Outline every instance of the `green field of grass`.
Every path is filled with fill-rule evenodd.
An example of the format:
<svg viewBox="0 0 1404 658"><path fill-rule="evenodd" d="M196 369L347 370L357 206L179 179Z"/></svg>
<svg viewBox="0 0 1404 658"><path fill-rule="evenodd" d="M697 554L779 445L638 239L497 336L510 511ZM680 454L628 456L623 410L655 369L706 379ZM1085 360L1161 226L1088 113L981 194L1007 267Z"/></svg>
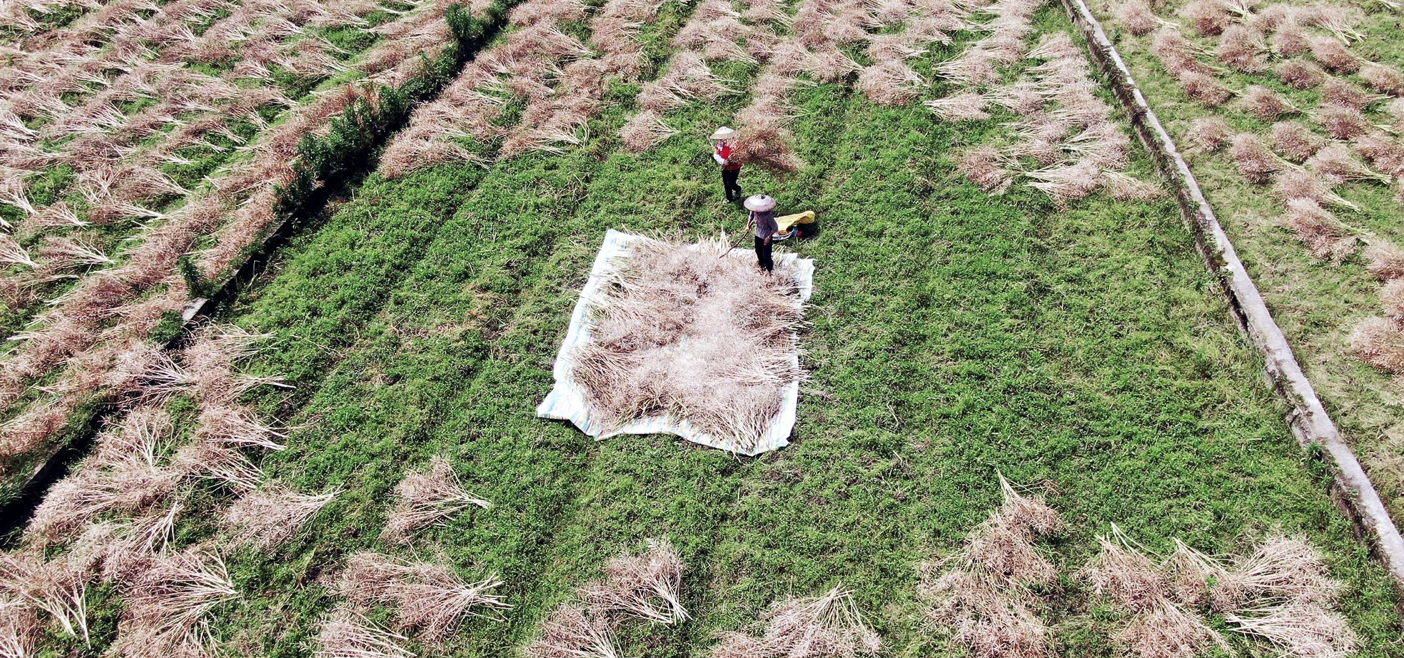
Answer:
<svg viewBox="0 0 1404 658"><path fill-rule="evenodd" d="M1002 110L981 125L942 123L923 106L881 107L855 92L849 79L796 91L795 145L808 166L784 177L749 167L740 178L745 191L777 196L781 212L816 210L823 230L816 240L779 246L816 262L815 289L801 341L805 371L792 445L755 458L741 458L662 435L617 437L597 442L568 424L535 418L535 406L552 386L552 363L601 240L609 229L677 239L740 235L746 214L725 201L705 136L747 103L745 94L689 105L665 117L680 133L644 154L623 150L617 133L632 114L637 85L616 84L582 145L560 154L535 153L489 164L441 165L391 181L375 173L337 198L214 318L269 337L244 370L283 377L291 389L259 389L246 396L267 417L289 428L285 449L259 458L267 478L303 492L339 493L290 543L268 551L242 547L225 555L238 596L211 613L211 630L225 655L304 656L314 653L319 623L338 601L330 584L347 556L366 549L446 563L470 581L497 574L509 611L465 621L443 647L406 644L419 655L521 656L547 614L621 552L641 550L649 538L669 538L688 566L681 593L693 620L675 626L631 625L618 638L624 656L658 658L707 657L718 632L752 629L771 602L846 585L891 656L962 656L925 617L917 592L919 564L950 555L1002 499L998 475L1044 498L1065 517L1069 529L1048 544L1061 575L1039 609L1065 656L1117 656L1109 640L1126 620L1075 575L1115 523L1151 550L1168 555L1175 537L1209 553L1244 552L1272 530L1308 537L1346 588L1338 604L1369 658L1401 655L1398 594L1328 496L1329 476L1291 437L1256 352L1239 333L1172 200L1120 203L1098 193L1063 211L1026 185L992 197L956 173L956 157L1018 118ZM466 486L493 506L466 512L398 547L379 540L396 483L436 455L447 458ZM221 485L200 483L179 520L172 549L225 540L218 513L235 497ZM123 605L118 591L90 589L94 644L53 635L51 655L99 655L112 643ZM693 7L673 0L644 32L654 73L668 61L669 41ZM954 44L933 49L915 63L925 77L977 36L963 32ZM1048 5L1037 15L1038 34L1075 32L1060 8ZM746 90L758 67L730 62L714 69ZM1136 150L1129 173L1155 180L1149 157ZM936 81L924 99L955 91ZM1234 636L1239 655L1260 650ZM370 616L390 626L388 609Z"/></svg>

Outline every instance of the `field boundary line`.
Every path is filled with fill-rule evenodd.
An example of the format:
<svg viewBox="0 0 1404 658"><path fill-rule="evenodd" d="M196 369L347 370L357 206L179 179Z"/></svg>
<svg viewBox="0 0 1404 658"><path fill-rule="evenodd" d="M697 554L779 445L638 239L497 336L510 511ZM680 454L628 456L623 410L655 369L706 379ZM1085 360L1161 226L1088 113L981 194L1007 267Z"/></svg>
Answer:
<svg viewBox="0 0 1404 658"><path fill-rule="evenodd" d="M1114 93L1125 107L1140 141L1154 154L1161 172L1172 186L1184 220L1191 229L1199 251L1218 280L1240 327L1263 355L1266 373L1275 390L1290 406L1286 420L1303 448L1319 447L1329 458L1336 502L1357 526L1357 533L1367 536L1377 558L1385 565L1393 577L1395 589L1404 595L1404 541L1371 481L1341 435L1300 366L1286 338L1273 317L1200 188L1196 178L1149 105L1123 60L1084 0L1060 0L1073 22L1085 34L1092 57L1109 77Z"/></svg>

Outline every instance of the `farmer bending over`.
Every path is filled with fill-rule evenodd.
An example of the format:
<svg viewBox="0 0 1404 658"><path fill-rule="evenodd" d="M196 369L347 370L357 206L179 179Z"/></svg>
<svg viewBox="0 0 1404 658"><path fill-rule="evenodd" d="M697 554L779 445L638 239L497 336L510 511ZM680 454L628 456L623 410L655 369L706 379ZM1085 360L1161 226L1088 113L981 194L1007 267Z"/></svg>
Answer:
<svg viewBox="0 0 1404 658"><path fill-rule="evenodd" d="M742 165L732 160L734 149L732 142L736 135L736 131L728 127L722 126L711 135L710 139L715 142L713 158L721 167L722 178L725 194L728 202L742 198L742 190L738 183L739 172Z"/></svg>
<svg viewBox="0 0 1404 658"><path fill-rule="evenodd" d="M758 261L758 266L768 272L773 272L772 246L773 237L779 229L773 211L777 202L771 197L763 194L749 197L744 203L744 207L750 211L748 226L754 225L755 231L754 246Z"/></svg>

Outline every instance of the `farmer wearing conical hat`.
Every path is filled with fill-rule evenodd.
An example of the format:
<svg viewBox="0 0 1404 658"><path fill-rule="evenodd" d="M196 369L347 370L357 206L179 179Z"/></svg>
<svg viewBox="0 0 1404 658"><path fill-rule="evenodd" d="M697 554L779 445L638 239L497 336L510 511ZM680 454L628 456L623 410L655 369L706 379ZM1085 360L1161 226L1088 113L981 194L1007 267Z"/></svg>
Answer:
<svg viewBox="0 0 1404 658"><path fill-rule="evenodd" d="M750 213L748 221L748 226L754 225L754 245L759 267L768 272L773 271L774 264L772 257L773 237L779 231L774 212L776 204L775 198L762 194L752 196L746 199L743 205Z"/></svg>
<svg viewBox="0 0 1404 658"><path fill-rule="evenodd" d="M742 190L738 183L739 172L742 165L733 159L736 131L728 127L724 126L715 131L710 137L714 144L713 158L721 167L722 179L727 200L732 201L742 198Z"/></svg>

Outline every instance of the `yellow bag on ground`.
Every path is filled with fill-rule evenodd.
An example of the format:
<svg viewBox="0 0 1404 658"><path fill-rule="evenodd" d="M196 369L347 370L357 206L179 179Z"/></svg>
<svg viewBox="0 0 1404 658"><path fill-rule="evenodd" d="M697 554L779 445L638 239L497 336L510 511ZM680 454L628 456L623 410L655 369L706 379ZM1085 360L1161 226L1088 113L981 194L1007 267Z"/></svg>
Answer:
<svg viewBox="0 0 1404 658"><path fill-rule="evenodd" d="M811 210L800 213L787 215L775 218L779 232L786 233L794 226L798 224L808 224L814 222L816 216L814 211Z"/></svg>

